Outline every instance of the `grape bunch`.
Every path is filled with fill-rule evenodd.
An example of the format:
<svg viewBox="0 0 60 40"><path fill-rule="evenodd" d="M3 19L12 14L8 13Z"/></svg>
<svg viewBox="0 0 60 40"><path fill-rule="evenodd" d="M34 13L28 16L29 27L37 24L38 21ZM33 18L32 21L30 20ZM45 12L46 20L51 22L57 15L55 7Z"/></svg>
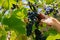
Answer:
<svg viewBox="0 0 60 40"><path fill-rule="evenodd" d="M49 15L50 13L54 12L53 15L55 17L57 17L57 13L59 13L58 10L58 8L56 7L51 8L50 6L49 6L45 8L46 12L45 11L45 15Z"/></svg>
<svg viewBox="0 0 60 40"><path fill-rule="evenodd" d="M28 12L28 19L29 23L27 23L26 28L27 36L30 36L32 32L32 27L33 25L36 21L37 20L36 13L29 11Z"/></svg>
<svg viewBox="0 0 60 40"><path fill-rule="evenodd" d="M38 14L35 12L31 12L33 11L28 10L28 19L29 23L27 23L26 28L27 36L30 36L32 32L32 27L34 23L36 28L37 30L39 25L39 24L42 18L43 20L45 18L43 14ZM37 21L37 19L38 19L38 20Z"/></svg>
<svg viewBox="0 0 60 40"><path fill-rule="evenodd" d="M28 38L31 34L32 36L32 28L35 22L36 29L34 30L36 38L35 36L35 40L45 40L47 38L45 37L44 37L40 31L38 29L39 24L42 18L43 20L45 18L43 14L37 14L33 12L29 11L28 12L28 17L29 23L27 23L26 27L26 31ZM38 18L38 22L37 20Z"/></svg>
<svg viewBox="0 0 60 40"><path fill-rule="evenodd" d="M42 14L38 14L38 13L35 6L33 6L35 5L29 2L28 3L31 10L28 10L28 22L26 26L26 33L29 38L30 34L31 36L33 32L34 33L36 37L35 36L35 40L45 40L46 39L38 29L40 29L38 27L41 20L42 19L44 19L46 17ZM35 23L35 28L37 28L33 31L32 32L32 28ZM44 37L44 38L43 39L43 37Z"/></svg>
<svg viewBox="0 0 60 40"><path fill-rule="evenodd" d="M27 23L27 25L26 25L26 32L27 32L27 36L30 36L32 32L32 27L35 22L37 21L37 12L35 6L32 3L30 3L29 0L28 3L31 10L28 10L28 20L29 22ZM32 11L31 11L32 10Z"/></svg>
<svg viewBox="0 0 60 40"><path fill-rule="evenodd" d="M54 11L54 9L49 6L45 8L46 12L45 11L45 15L49 15L50 13Z"/></svg>

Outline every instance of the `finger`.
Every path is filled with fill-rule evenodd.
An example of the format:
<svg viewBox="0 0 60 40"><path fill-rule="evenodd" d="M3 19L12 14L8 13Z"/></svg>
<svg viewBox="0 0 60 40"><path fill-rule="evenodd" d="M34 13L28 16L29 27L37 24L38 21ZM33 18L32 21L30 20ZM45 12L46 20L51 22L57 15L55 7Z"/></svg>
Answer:
<svg viewBox="0 0 60 40"><path fill-rule="evenodd" d="M41 22L46 23L47 23L46 19L42 19Z"/></svg>

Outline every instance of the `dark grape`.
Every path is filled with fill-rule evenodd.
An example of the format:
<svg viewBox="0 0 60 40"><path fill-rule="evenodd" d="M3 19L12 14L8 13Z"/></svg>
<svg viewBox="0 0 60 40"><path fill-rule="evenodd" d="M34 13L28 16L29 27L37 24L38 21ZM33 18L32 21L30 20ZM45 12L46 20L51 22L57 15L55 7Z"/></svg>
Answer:
<svg viewBox="0 0 60 40"><path fill-rule="evenodd" d="M52 7L50 10L50 13L54 11L54 9Z"/></svg>

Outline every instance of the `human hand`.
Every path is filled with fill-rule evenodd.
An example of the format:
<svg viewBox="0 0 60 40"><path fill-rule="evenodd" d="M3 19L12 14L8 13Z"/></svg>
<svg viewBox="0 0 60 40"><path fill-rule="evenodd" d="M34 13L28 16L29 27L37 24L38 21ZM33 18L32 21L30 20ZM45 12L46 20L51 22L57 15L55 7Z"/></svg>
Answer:
<svg viewBox="0 0 60 40"><path fill-rule="evenodd" d="M43 22L47 24L48 25L52 25L53 26L57 23L57 19L56 19L52 17L47 17L49 18L43 19L40 21Z"/></svg>

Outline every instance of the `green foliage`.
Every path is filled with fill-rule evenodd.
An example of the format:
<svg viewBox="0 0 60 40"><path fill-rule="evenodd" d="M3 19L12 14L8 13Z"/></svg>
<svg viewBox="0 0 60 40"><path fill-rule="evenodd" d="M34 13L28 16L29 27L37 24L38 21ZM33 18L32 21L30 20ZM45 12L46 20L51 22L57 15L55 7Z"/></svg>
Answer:
<svg viewBox="0 0 60 40"><path fill-rule="evenodd" d="M4 17L3 24L8 25L9 28L14 30L17 31L22 34L25 33L25 29L24 26L25 26L23 22L19 19L14 16L10 17L9 19L5 18ZM20 32L20 30L21 30L21 31Z"/></svg>
<svg viewBox="0 0 60 40"><path fill-rule="evenodd" d="M6 40L6 32L3 28L2 29L0 25L0 40Z"/></svg>
<svg viewBox="0 0 60 40"><path fill-rule="evenodd" d="M45 0L47 4L50 4L54 2L56 0Z"/></svg>
<svg viewBox="0 0 60 40"><path fill-rule="evenodd" d="M0 21L1 23L1 19L2 15L0 13Z"/></svg>

